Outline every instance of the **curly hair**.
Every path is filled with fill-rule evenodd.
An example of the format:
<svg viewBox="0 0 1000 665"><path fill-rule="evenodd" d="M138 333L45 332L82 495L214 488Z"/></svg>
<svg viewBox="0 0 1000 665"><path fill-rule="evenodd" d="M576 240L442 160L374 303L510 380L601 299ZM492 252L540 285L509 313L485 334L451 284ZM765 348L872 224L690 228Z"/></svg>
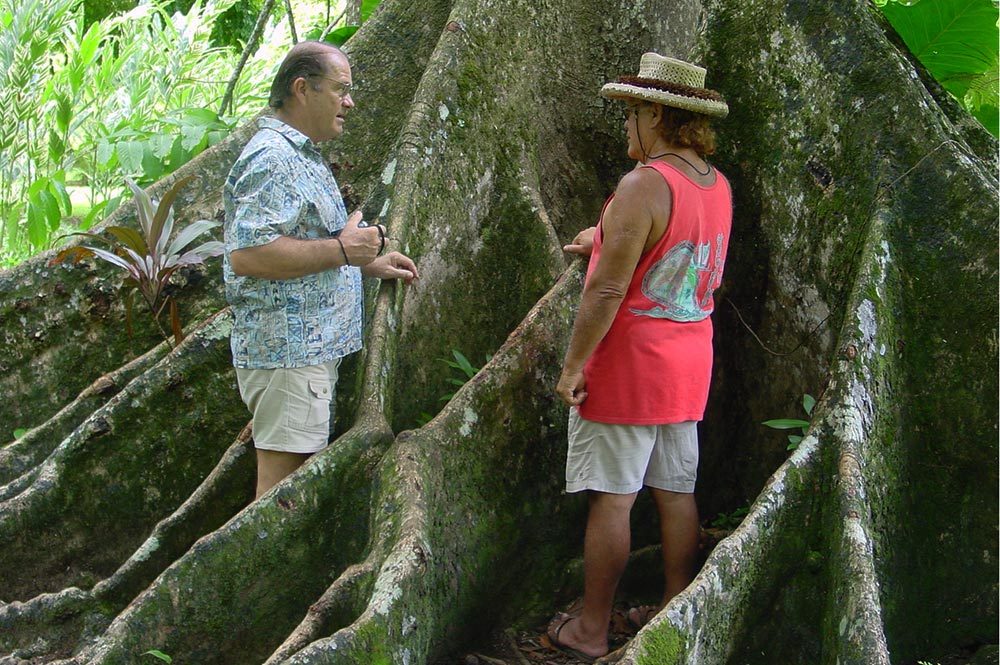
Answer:
<svg viewBox="0 0 1000 665"><path fill-rule="evenodd" d="M702 155L710 155L714 153L716 148L716 135L714 130L711 126L711 118L704 114L665 105L661 105L663 109L663 120L658 128L663 138L669 143L678 147L689 147Z"/></svg>
<svg viewBox="0 0 1000 665"><path fill-rule="evenodd" d="M291 95L291 87L294 81L299 78L308 79L325 75L328 70L327 56L333 53L343 53L338 48L331 44L319 41L311 40L301 42L292 47L283 60L272 82L268 103L271 108L276 110L282 108L285 102ZM319 87L319 83L310 83L315 91Z"/></svg>

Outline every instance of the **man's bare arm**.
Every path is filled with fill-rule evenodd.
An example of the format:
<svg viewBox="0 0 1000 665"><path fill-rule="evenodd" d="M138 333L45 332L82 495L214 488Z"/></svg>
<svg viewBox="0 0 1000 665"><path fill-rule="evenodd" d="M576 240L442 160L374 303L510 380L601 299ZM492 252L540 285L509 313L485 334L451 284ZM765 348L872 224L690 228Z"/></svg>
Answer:
<svg viewBox="0 0 1000 665"><path fill-rule="evenodd" d="M234 250L230 255L231 266L237 275L275 280L290 279L338 268L345 265L364 266L373 261L383 247L383 235L377 227L358 227L363 215L357 211L350 216L347 224L337 238L307 239L281 237L264 245Z"/></svg>

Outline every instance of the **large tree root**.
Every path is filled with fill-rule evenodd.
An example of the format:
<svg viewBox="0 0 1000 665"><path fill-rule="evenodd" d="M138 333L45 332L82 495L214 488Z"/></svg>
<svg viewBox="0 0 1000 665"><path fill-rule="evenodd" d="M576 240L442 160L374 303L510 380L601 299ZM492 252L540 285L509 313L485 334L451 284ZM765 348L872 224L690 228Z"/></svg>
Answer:
<svg viewBox="0 0 1000 665"><path fill-rule="evenodd" d="M230 438L246 415L240 404L231 397L232 376L228 366L228 334L232 323L227 311L208 321L171 354L131 382L66 437L38 469L26 472L34 478L21 492L5 500L0 511L0 570L4 570L4 600L26 599L38 593L71 585L87 587L110 573L139 545L154 525L190 495L219 459L219 450L203 443ZM205 402L204 395L220 395L214 403ZM185 418L176 418L177 411L184 411ZM170 469L170 473L156 473L157 469Z"/></svg>
<svg viewBox="0 0 1000 665"><path fill-rule="evenodd" d="M22 486L12 482L16 479L23 481L25 472L38 467L51 453L56 445L66 437L85 419L135 377L143 373L162 358L169 350L169 344L164 342L123 366L100 377L86 388L79 396L42 424L31 429L15 441L0 449L0 483L8 483L0 488L0 501L21 491Z"/></svg>

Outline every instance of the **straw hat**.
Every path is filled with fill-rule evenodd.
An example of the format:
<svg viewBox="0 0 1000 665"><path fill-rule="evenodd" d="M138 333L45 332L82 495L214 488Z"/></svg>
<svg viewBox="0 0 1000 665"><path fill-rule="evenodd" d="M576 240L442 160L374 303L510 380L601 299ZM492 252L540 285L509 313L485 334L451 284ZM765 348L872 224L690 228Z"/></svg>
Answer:
<svg viewBox="0 0 1000 665"><path fill-rule="evenodd" d="M638 76L623 76L616 82L605 84L600 91L602 96L614 99L634 98L722 118L728 114L728 106L719 93L704 87L706 70L693 64L647 51L641 58Z"/></svg>

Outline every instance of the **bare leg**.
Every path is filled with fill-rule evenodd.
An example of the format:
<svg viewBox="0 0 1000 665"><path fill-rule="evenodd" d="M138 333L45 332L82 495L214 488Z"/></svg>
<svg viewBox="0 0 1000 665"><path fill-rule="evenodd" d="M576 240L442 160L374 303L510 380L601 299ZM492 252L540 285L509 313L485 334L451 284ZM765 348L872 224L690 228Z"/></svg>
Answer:
<svg viewBox="0 0 1000 665"><path fill-rule="evenodd" d="M288 475L300 467L311 455L307 454L276 451L257 449L257 481L255 499L259 499L262 495Z"/></svg>
<svg viewBox="0 0 1000 665"><path fill-rule="evenodd" d="M617 585L627 563L630 547L630 512L637 494L618 495L591 491L589 495L589 511L584 548L584 590L583 607L579 617L566 624L558 636L561 643L593 656L604 655L608 650L608 629Z"/></svg>
<svg viewBox="0 0 1000 665"><path fill-rule="evenodd" d="M689 585L694 576L698 549L700 531L697 506L693 494L680 493L650 488L659 514L665 578L665 585L661 608L671 599Z"/></svg>

